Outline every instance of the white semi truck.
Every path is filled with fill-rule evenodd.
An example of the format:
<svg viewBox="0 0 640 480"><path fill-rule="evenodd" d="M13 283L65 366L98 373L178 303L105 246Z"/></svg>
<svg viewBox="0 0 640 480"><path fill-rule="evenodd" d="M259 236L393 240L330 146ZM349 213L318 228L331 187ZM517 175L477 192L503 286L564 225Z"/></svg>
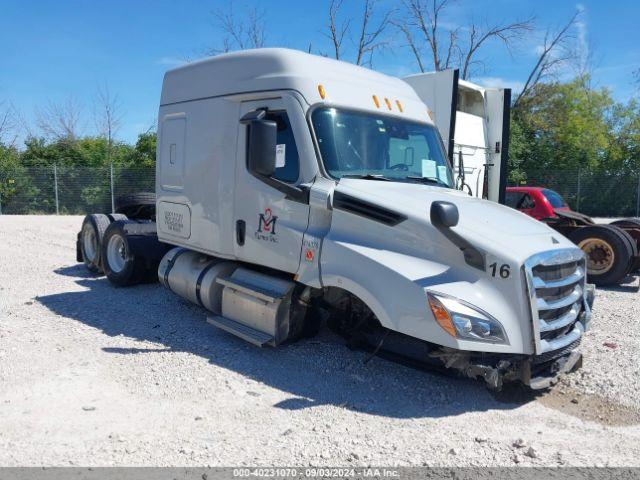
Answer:
<svg viewBox="0 0 640 480"><path fill-rule="evenodd" d="M102 270L115 285L132 285L157 274L164 287L208 309L208 322L254 344L276 346L312 334L326 322L353 343L381 354L401 356L435 367L447 367L499 389L504 381L519 381L535 389L548 387L563 373L579 366L581 357L577 347L590 321L593 290L586 284L584 255L576 246L547 226L507 207L456 191L452 166L428 108L408 83L358 66L286 49L258 49L216 56L166 72L159 108L155 218L148 220L88 215L78 236L78 258L94 270Z"/></svg>

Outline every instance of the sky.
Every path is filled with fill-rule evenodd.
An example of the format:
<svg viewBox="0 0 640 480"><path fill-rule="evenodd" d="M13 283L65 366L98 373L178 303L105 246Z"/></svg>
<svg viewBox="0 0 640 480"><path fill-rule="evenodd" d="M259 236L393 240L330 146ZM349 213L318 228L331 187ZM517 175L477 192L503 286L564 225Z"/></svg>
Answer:
<svg viewBox="0 0 640 480"><path fill-rule="evenodd" d="M221 48L223 35L211 14L217 9L229 10L230 0L108 0L0 0L0 101L10 102L21 114L25 124L38 133L35 123L37 109L50 102L62 102L71 97L82 107L81 133L94 134L95 126L92 117L97 91L107 86L110 92L117 95L121 103L122 123L116 138L134 143L137 135L153 127L156 118L163 75L165 71L186 61L201 58L207 49ZM624 102L639 92L632 79L632 72L640 68L640 42L636 23L640 17L640 2L588 0L575 1L555 0L457 0L441 19L446 28L468 25L469 19L496 23L535 16L537 30L529 34L511 54L497 43L489 44L479 55L485 60L486 71L477 73L471 80L488 86L521 87L536 60L544 30L557 28L578 9L582 12L574 33L582 56L592 58L593 86L609 88L616 100ZM327 24L327 0L247 0L234 2L233 11L239 17L253 6L265 11L267 46L279 46L307 50L310 44L314 53L332 52L329 43L323 32ZM402 76L418 72L418 66L399 36L389 38L391 47L374 58L373 68L391 75ZM358 15L360 1L344 0L342 14L346 17ZM400 4L399 0L379 0L380 9ZM568 79L572 73L568 71L563 75Z"/></svg>

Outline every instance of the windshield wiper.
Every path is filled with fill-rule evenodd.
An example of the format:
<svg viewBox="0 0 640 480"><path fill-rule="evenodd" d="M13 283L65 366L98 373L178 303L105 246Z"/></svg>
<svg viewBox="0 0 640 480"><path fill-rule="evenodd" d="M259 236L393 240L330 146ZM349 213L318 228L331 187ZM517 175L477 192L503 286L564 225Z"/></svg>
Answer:
<svg viewBox="0 0 640 480"><path fill-rule="evenodd" d="M409 176L407 176L406 179L423 183L435 184L450 188L448 184L441 180L437 178L433 177Z"/></svg>
<svg viewBox="0 0 640 480"><path fill-rule="evenodd" d="M366 174L347 174L342 176L341 178L352 178L370 180L388 181L392 181L391 179L386 177L382 175Z"/></svg>

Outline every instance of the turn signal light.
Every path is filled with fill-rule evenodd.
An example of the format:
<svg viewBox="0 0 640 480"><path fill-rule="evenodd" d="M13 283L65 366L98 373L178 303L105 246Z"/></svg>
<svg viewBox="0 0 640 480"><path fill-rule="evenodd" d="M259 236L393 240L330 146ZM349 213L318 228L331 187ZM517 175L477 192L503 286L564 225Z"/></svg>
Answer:
<svg viewBox="0 0 640 480"><path fill-rule="evenodd" d="M434 316L437 323L449 334L453 337L456 337L456 331L454 325L450 316L448 312L439 300L432 295L428 294L428 299L431 310Z"/></svg>

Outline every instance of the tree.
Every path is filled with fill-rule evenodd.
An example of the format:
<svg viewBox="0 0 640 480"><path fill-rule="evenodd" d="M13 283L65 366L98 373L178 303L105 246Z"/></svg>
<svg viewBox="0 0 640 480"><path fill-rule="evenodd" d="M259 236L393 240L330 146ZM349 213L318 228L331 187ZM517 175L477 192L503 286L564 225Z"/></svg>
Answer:
<svg viewBox="0 0 640 480"><path fill-rule="evenodd" d="M554 79L563 66L577 58L574 46L572 41L573 37L572 28L576 25L581 11L576 11L574 15L563 25L555 32L548 30L545 33L543 43L539 50L539 54L537 60L528 76L524 86L517 96L514 102L514 109L518 107L522 99L526 98L539 83ZM588 77L583 75L583 79Z"/></svg>
<svg viewBox="0 0 640 480"><path fill-rule="evenodd" d="M342 51L342 47L345 35L349 29L351 19L344 20L338 25L337 17L343 3L343 0L331 0L329 4L328 14L329 20L328 26L329 34L325 34L332 42L334 53L334 57L336 60L340 60Z"/></svg>
<svg viewBox="0 0 640 480"><path fill-rule="evenodd" d="M110 164L113 161L112 154L114 138L120 128L123 118L122 105L117 95L112 95L107 84L102 87L99 87L94 105L94 119L99 135L107 140L106 162Z"/></svg>
<svg viewBox="0 0 640 480"><path fill-rule="evenodd" d="M134 152L131 158L134 164L144 167L154 167L156 160L156 148L157 134L153 131L148 131L139 135L135 145Z"/></svg>
<svg viewBox="0 0 640 480"><path fill-rule="evenodd" d="M526 142L526 148L521 148L518 156L524 171L595 169L606 169L610 158L612 141L616 134L614 127L615 103L606 89L592 90L584 78L577 78L569 83L537 83L528 95L527 102L522 104L514 116L514 122L521 136L520 142Z"/></svg>
<svg viewBox="0 0 640 480"><path fill-rule="evenodd" d="M338 60L345 59L345 49L344 42L346 37L352 41L355 50L353 63L371 67L375 53L388 46L389 42L385 35L392 23L393 10L382 10L379 6L379 0L363 0L360 17L339 20L341 10L343 6L343 0L331 0L329 4L327 30L324 34L331 41L333 50L333 57ZM352 34L352 25L357 25L356 32Z"/></svg>
<svg viewBox="0 0 640 480"><path fill-rule="evenodd" d="M19 124L19 116L17 111L13 105L6 101L0 101L0 144L7 146L14 146L18 136L17 131Z"/></svg>
<svg viewBox="0 0 640 480"><path fill-rule="evenodd" d="M214 19L214 26L222 31L223 35L222 42L222 46L218 46L208 49L207 53L213 55L239 49L260 48L264 47L266 43L266 12L255 7L250 9L243 15L239 17L234 14L233 7L233 2L230 2L227 10L221 9L217 9L212 12Z"/></svg>
<svg viewBox="0 0 640 480"><path fill-rule="evenodd" d="M388 43L383 36L385 32L391 23L392 11L383 12L379 21L372 25L373 18L378 0L365 0L363 7L357 43L356 64L372 66L373 56L375 52L385 47Z"/></svg>
<svg viewBox="0 0 640 480"><path fill-rule="evenodd" d="M79 135L79 127L81 119L82 106L71 96L64 101L59 103L49 101L47 105L40 109L36 110L36 122L39 128L46 137L53 139L66 139L70 141L75 141Z"/></svg>
<svg viewBox="0 0 640 480"><path fill-rule="evenodd" d="M533 18L508 22L495 23L470 21L466 27L443 28L442 16L456 0L402 0L405 12L404 21L393 22L403 35L421 71L425 72L425 66L432 65L434 70L438 71L450 68L461 68L461 78L467 79L473 75L478 67L484 70L484 62L479 56L481 49L491 41L499 41L510 51L514 44L522 39L523 35L533 30ZM423 53L422 41L426 46L428 53Z"/></svg>
<svg viewBox="0 0 640 480"><path fill-rule="evenodd" d="M98 135L106 138L109 145L112 145L115 137L120 129L124 115L122 108L122 103L117 94L112 94L107 84L103 86L99 86L94 103L94 109L93 113L94 121Z"/></svg>

